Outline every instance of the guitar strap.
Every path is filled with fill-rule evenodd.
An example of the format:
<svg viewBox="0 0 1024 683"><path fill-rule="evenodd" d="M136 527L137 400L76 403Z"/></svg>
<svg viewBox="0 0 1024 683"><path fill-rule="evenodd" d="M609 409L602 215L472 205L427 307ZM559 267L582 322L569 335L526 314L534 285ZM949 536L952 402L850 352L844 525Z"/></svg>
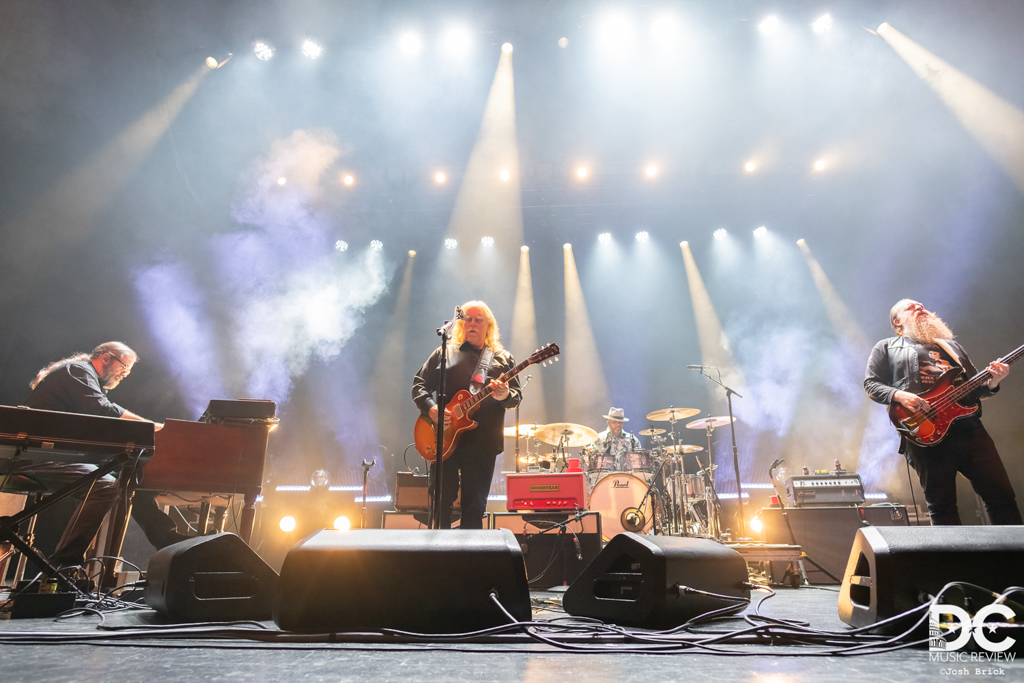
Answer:
<svg viewBox="0 0 1024 683"><path fill-rule="evenodd" d="M948 342L940 339L936 339L935 342L938 345L959 365L963 368L963 364Z"/></svg>
<svg viewBox="0 0 1024 683"><path fill-rule="evenodd" d="M488 373L491 368L493 363L494 353L493 349L485 346L481 352L477 366L472 376L469 390L471 394L475 395L488 383Z"/></svg>

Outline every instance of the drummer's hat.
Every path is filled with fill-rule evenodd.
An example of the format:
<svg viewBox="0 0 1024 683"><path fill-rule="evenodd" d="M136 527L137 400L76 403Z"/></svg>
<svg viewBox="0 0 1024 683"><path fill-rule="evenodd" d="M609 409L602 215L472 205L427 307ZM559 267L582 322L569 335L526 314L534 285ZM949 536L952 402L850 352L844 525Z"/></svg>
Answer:
<svg viewBox="0 0 1024 683"><path fill-rule="evenodd" d="M624 409L621 408L611 407L608 412L608 414L603 415L604 419L621 422L626 422L630 420L624 416Z"/></svg>

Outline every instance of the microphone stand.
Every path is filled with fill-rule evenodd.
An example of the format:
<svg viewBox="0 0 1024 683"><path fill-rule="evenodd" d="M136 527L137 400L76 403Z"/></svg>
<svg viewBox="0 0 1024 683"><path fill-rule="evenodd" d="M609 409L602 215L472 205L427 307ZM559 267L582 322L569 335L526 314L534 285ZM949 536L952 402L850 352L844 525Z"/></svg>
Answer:
<svg viewBox="0 0 1024 683"><path fill-rule="evenodd" d="M742 497L743 492L741 482L741 477L739 468L734 421L731 396L734 394L742 399L742 396L718 379L713 378L705 372L705 367L700 367L700 374L706 378L722 387L726 392L730 422L730 429L732 437L732 449L737 489L737 497L739 516L738 522L739 532L741 538L746 536L745 527L745 516Z"/></svg>
<svg viewBox="0 0 1024 683"><path fill-rule="evenodd" d="M443 448L445 423L447 359L448 343L451 330L458 318L458 309L455 318L447 321L436 332L441 338L437 398L438 418L435 424L436 441L435 458L433 465L435 478L429 518L429 528L440 529L440 510L442 492L443 458Z"/></svg>

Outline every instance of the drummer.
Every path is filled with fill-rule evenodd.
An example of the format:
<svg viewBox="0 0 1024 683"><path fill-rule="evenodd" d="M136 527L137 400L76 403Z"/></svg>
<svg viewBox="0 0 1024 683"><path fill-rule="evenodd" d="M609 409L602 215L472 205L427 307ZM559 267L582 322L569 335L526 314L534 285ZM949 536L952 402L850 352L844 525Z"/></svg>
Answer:
<svg viewBox="0 0 1024 683"><path fill-rule="evenodd" d="M598 438L592 446L594 452L598 457L605 456L613 459L615 469L621 469L624 465L622 458L623 454L641 450L640 441L631 433L624 430L624 424L630 420L624 416L624 408L610 407L608 413L602 416L607 420L608 429L598 433Z"/></svg>

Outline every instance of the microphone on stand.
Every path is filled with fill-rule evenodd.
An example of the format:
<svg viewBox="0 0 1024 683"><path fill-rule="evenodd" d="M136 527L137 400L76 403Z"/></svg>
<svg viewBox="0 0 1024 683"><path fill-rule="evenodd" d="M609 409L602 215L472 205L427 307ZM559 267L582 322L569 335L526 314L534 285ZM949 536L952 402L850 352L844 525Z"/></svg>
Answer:
<svg viewBox="0 0 1024 683"><path fill-rule="evenodd" d="M691 365L686 365L687 369L695 370L710 369L717 369L717 366Z"/></svg>
<svg viewBox="0 0 1024 683"><path fill-rule="evenodd" d="M455 306L455 320L465 320L466 318L465 314L460 306Z"/></svg>

